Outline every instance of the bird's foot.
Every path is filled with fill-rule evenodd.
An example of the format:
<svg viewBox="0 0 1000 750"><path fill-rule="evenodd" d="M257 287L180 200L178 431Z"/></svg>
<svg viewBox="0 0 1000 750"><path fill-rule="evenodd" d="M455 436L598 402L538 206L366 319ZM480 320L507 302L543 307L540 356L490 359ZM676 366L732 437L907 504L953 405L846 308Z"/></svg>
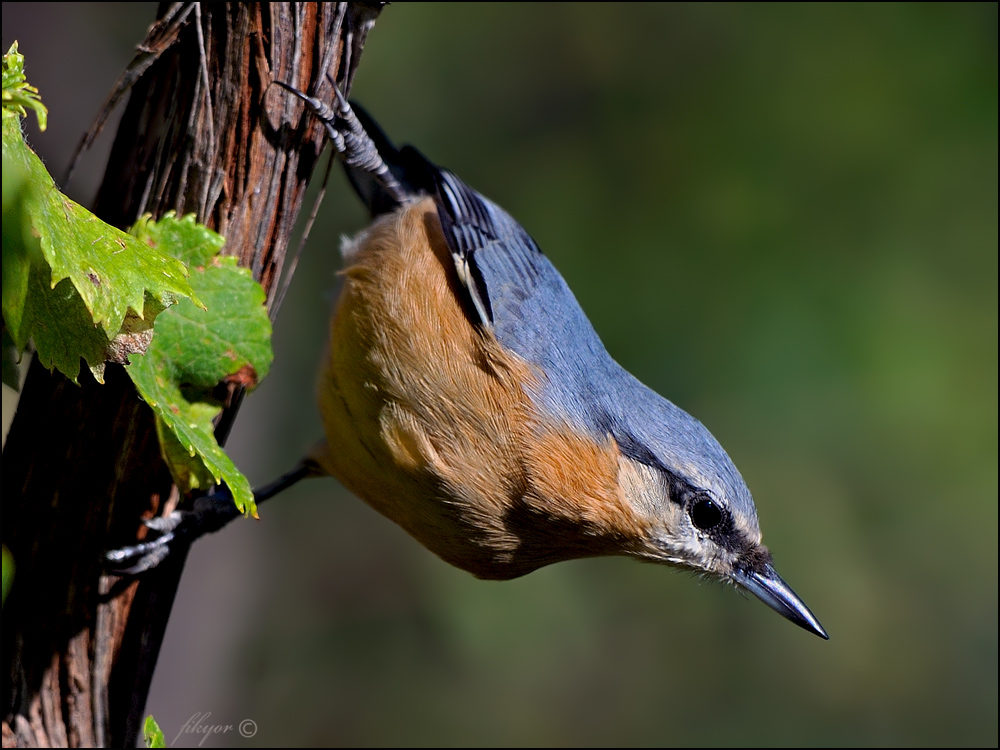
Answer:
<svg viewBox="0 0 1000 750"><path fill-rule="evenodd" d="M406 200L407 194L389 168L376 145L348 101L335 85L334 89L336 101L333 107L285 83L275 80L274 83L302 100L323 124L330 140L348 168L367 173L399 204Z"/></svg>
<svg viewBox="0 0 1000 750"><path fill-rule="evenodd" d="M110 550L105 553L105 568L108 573L121 576L136 576L157 567L174 551L188 547L194 541L204 535L221 529L232 520L241 515L225 487L214 492L196 499L190 510L176 510L166 516L143 520L143 525L159 535L150 541Z"/></svg>

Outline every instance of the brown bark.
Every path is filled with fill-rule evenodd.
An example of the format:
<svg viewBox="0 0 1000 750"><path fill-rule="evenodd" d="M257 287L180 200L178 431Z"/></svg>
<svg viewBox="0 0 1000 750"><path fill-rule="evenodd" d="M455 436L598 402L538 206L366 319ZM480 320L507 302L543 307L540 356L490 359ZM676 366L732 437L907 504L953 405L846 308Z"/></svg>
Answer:
<svg viewBox="0 0 1000 750"><path fill-rule="evenodd" d="M103 387L82 374L80 387L36 363L32 364L4 450L3 495L3 538L17 562L17 577L3 611L4 745L134 745L152 674L186 554L179 554L139 580L117 580L101 574L102 552L141 537L140 517L161 513L178 495L160 455L151 414L120 367L109 364ZM94 211L106 221L124 228L142 214L189 213L226 236L225 253L236 256L263 286L272 309L291 232L324 141L321 127L303 112L302 104L270 84L271 80L290 82L330 102L334 80L345 90L378 6L297 3L293 4L249 4L161 5L160 18L179 22L153 28L134 70L145 70L132 89ZM234 390L216 432L221 441L227 434L242 394Z"/></svg>

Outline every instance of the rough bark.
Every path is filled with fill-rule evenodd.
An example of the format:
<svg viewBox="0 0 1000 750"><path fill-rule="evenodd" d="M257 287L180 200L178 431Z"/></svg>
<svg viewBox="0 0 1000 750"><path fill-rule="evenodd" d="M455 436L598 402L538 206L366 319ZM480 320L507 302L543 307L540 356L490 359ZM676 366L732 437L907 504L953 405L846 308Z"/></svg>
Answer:
<svg viewBox="0 0 1000 750"><path fill-rule="evenodd" d="M179 554L141 580L116 580L101 573L102 552L142 537L139 519L169 510L179 499L160 456L151 414L120 367L109 365L103 387L82 374L80 387L36 363L32 364L4 450L3 495L3 539L17 562L17 577L3 612L4 745L40 746L134 745L152 674L186 555ZM164 4L132 70L142 74L134 83L94 211L106 221L124 228L142 214L189 213L226 236L225 253L236 256L265 288L272 311L293 225L324 142L322 130L295 99L270 84L273 79L291 83L330 102L334 80L345 91L378 5L296 4ZM243 394L234 389L216 430L221 441L228 432Z"/></svg>

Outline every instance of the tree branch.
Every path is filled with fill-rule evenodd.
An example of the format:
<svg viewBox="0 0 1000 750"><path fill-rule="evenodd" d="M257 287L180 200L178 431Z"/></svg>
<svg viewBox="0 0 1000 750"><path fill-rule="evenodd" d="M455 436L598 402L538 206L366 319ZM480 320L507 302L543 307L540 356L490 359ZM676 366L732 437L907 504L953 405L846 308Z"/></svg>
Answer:
<svg viewBox="0 0 1000 750"><path fill-rule="evenodd" d="M3 495L3 538L18 564L18 575L4 610L4 745L134 745L152 674L184 562L182 553L139 581L119 581L101 574L102 552L144 536L138 519L170 510L179 498L160 455L152 416L119 366L109 365L103 387L83 373L79 387L36 363L32 364L4 450ZM334 80L346 92L367 33L381 8L375 4L251 4L194 5L172 41L149 63L150 46L139 46L145 71L135 80L94 210L105 221L125 228L143 213L196 213L198 220L226 236L225 253L236 256L263 286L270 302L277 290L292 229L324 143L323 130L297 101L269 83L280 79L332 101ZM216 431L221 443L231 426L243 394L234 386ZM159 17L179 13L179 6L163 4Z"/></svg>

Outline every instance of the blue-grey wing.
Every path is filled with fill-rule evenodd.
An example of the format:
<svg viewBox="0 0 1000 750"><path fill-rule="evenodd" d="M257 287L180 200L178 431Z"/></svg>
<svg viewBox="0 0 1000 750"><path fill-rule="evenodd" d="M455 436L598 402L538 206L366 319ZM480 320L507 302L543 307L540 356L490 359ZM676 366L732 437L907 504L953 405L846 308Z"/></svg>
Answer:
<svg viewBox="0 0 1000 750"><path fill-rule="evenodd" d="M497 329L500 336L538 293L546 272L556 273L527 232L503 210L475 191L447 170L438 170L435 200L444 235L451 251L459 278L471 297L481 325Z"/></svg>
<svg viewBox="0 0 1000 750"><path fill-rule="evenodd" d="M501 208L472 189L448 170L438 170L436 199L439 217L461 281L468 291L481 324L490 328L501 344L548 375L545 397L555 411L574 416L574 421L591 429L599 428L593 422L608 388L624 374L610 357L566 282L526 231Z"/></svg>

